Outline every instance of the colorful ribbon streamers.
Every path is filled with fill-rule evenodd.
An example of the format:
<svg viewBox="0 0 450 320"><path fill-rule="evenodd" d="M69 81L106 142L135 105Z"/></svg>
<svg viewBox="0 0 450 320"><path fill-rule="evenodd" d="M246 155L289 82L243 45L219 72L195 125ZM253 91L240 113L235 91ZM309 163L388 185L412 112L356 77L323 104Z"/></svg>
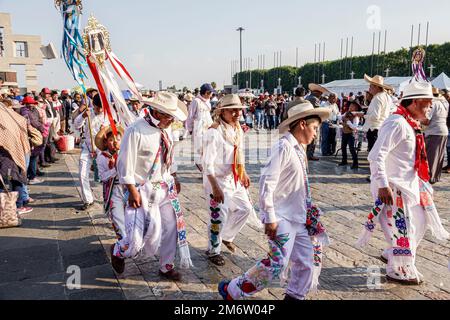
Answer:
<svg viewBox="0 0 450 320"><path fill-rule="evenodd" d="M81 4L81 0L61 0L55 1L55 5L60 11L63 21L64 27L61 54L65 61L65 62L73 77L82 88L85 93L86 91L84 81L86 74L82 68L87 66L85 56L83 52L83 43L80 31L80 19L82 6Z"/></svg>

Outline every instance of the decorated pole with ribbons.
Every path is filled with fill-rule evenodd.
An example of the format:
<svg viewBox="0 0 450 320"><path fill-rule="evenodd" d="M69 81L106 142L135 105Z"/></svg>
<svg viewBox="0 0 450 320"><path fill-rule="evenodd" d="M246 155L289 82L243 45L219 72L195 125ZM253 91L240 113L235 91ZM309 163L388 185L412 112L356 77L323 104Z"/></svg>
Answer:
<svg viewBox="0 0 450 320"><path fill-rule="evenodd" d="M85 102L87 104L86 88L85 83L86 74L83 68L87 66L84 52L83 43L80 31L80 26L82 11L82 0L55 0L55 6L60 11L63 21L63 37L62 41L61 54L65 61L67 66L75 81L79 84L83 91ZM91 151L95 150L90 117L89 114L87 118L91 144Z"/></svg>
<svg viewBox="0 0 450 320"><path fill-rule="evenodd" d="M126 127L133 123L137 118L129 109L125 101L119 86L112 71L108 68L107 61L111 64L112 68L119 77L123 80L134 95L141 101L142 97L132 77L123 64L112 51L110 41L109 32L104 26L100 24L94 16L90 16L88 24L84 30L83 37L84 47L87 64L97 85L103 106L115 136L117 135L116 121ZM114 102L114 109L112 105L111 97Z"/></svg>

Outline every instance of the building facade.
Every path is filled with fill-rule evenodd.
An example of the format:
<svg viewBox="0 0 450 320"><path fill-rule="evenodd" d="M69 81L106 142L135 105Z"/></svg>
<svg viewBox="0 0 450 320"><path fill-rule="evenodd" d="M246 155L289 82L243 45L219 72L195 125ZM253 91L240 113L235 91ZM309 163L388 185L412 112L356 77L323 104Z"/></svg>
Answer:
<svg viewBox="0 0 450 320"><path fill-rule="evenodd" d="M12 29L11 20L11 15L7 13L0 13L0 76L3 80L3 85L0 84L3 88L14 87L18 87L17 78L17 71L13 69L15 65L25 65L25 85L27 91L38 91L38 83L37 66L43 66L43 54L41 50L41 37L39 36L14 34Z"/></svg>

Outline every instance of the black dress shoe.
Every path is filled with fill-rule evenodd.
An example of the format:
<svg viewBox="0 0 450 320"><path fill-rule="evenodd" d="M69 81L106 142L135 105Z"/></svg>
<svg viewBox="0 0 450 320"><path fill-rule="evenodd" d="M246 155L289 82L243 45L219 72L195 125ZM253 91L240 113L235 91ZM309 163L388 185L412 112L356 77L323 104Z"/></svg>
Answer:
<svg viewBox="0 0 450 320"><path fill-rule="evenodd" d="M122 274L125 270L125 260L117 257L113 255L115 245L114 243L111 247L110 251L111 253L111 263L113 268L116 272L118 274Z"/></svg>
<svg viewBox="0 0 450 320"><path fill-rule="evenodd" d="M94 205L94 203L86 204L86 203L81 206L77 208L77 210L84 211L88 210L88 209Z"/></svg>
<svg viewBox="0 0 450 320"><path fill-rule="evenodd" d="M290 296L291 295L285 294L284 302L285 301L300 301L300 300Z"/></svg>
<svg viewBox="0 0 450 320"><path fill-rule="evenodd" d="M36 173L36 176L43 177L41 176L45 176L45 173L42 172L38 170Z"/></svg>
<svg viewBox="0 0 450 320"><path fill-rule="evenodd" d="M348 163L346 162L342 162L338 164L338 167L348 166Z"/></svg>
<svg viewBox="0 0 450 320"><path fill-rule="evenodd" d="M173 269L168 272L164 273L161 271L159 271L160 276L165 278L169 280L176 281L181 281L181 274Z"/></svg>
<svg viewBox="0 0 450 320"><path fill-rule="evenodd" d="M51 165L47 163L44 163L40 165L40 167L45 168L49 168Z"/></svg>

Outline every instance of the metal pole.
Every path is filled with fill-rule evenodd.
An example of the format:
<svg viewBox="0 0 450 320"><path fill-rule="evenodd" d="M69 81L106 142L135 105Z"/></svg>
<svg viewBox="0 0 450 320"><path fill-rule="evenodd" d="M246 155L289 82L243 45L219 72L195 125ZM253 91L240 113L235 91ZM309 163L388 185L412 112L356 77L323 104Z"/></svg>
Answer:
<svg viewBox="0 0 450 320"><path fill-rule="evenodd" d="M409 59L411 58L412 54L413 43L414 31L414 25L412 25L411 34L411 39L409 55L406 60L407 62L407 66L409 66ZM412 75L412 71L410 67L409 70L410 68L410 75Z"/></svg>
<svg viewBox="0 0 450 320"><path fill-rule="evenodd" d="M341 38L341 48L340 63L340 78L342 81L342 67L343 51L343 38Z"/></svg>
<svg viewBox="0 0 450 320"><path fill-rule="evenodd" d="M387 30L385 30L384 45L383 57L382 70L384 70L385 66L385 61L387 46Z"/></svg>
<svg viewBox="0 0 450 320"><path fill-rule="evenodd" d="M298 62L299 54L299 50L297 46L296 51L296 68L298 68Z"/></svg>
<svg viewBox="0 0 450 320"><path fill-rule="evenodd" d="M419 22L418 37L418 42L417 46L420 46L420 42L421 32L421 25Z"/></svg>
<svg viewBox="0 0 450 320"><path fill-rule="evenodd" d="M372 52L371 67L371 76L373 76L373 71L374 59L375 43L375 32L373 32L373 45Z"/></svg>
<svg viewBox="0 0 450 320"><path fill-rule="evenodd" d="M376 66L376 73L379 74L379 59L381 47L381 31L379 31L378 45L378 49Z"/></svg>
<svg viewBox="0 0 450 320"><path fill-rule="evenodd" d="M242 27L240 27L236 30L239 31L240 35L240 72L242 72L243 65L241 64L243 63L242 58L243 53L242 42L242 33L245 29Z"/></svg>
<svg viewBox="0 0 450 320"><path fill-rule="evenodd" d="M353 72L352 67L353 52L354 46L354 38L352 35L351 42L351 48L350 63L350 71Z"/></svg>
<svg viewBox="0 0 450 320"><path fill-rule="evenodd" d="M346 41L346 50L345 57L344 74L346 78L347 75L347 71L348 55L348 51L349 39L347 36Z"/></svg>
<svg viewBox="0 0 450 320"><path fill-rule="evenodd" d="M317 54L317 44L315 44L315 48L314 63L314 70L313 75L314 73L314 79L313 81L315 84L316 80L315 82L316 70L316 62L317 58L316 60Z"/></svg>

